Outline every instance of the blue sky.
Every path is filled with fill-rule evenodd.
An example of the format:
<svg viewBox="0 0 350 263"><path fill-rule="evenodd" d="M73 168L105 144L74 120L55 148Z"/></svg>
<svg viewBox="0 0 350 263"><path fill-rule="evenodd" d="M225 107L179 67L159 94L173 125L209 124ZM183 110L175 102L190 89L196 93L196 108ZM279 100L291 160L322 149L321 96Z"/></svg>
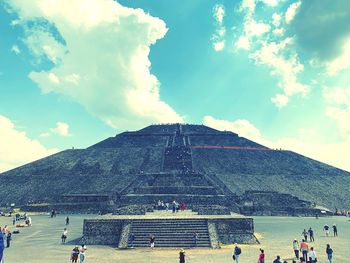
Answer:
<svg viewBox="0 0 350 263"><path fill-rule="evenodd" d="M346 153L350 144L350 2L346 0L303 1L289 0L257 0L223 1L184 0L180 1L123 0L119 1L105 0L43 1L5 0L0 8L0 172L67 148L84 148L100 140L125 130L134 130L152 123L169 122L202 123L221 130L231 130L268 146L293 150L316 159L350 170L350 160Z"/></svg>

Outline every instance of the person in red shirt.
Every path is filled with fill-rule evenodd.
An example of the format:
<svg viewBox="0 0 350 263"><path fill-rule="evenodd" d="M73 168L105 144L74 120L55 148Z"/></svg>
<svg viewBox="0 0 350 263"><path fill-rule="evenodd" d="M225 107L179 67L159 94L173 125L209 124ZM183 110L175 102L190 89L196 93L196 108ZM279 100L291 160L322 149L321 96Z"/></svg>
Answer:
<svg viewBox="0 0 350 263"><path fill-rule="evenodd" d="M301 243L300 242L300 247L302 254L304 260L306 261L308 259L307 256L309 248L308 243L303 239Z"/></svg>
<svg viewBox="0 0 350 263"><path fill-rule="evenodd" d="M260 249L260 255L259 253L258 263L264 263L265 261L264 262L265 257L264 250L262 249Z"/></svg>

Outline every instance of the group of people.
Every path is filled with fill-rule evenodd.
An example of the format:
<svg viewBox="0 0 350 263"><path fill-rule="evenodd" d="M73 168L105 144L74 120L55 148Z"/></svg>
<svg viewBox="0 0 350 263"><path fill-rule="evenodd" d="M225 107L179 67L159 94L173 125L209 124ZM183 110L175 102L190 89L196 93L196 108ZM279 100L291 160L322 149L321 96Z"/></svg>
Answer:
<svg viewBox="0 0 350 263"><path fill-rule="evenodd" d="M75 246L71 252L71 254L70 259L72 263L77 263L79 257L80 263L83 263L85 261L86 253L86 249L87 251L86 245L82 244L84 245L79 246Z"/></svg>
<svg viewBox="0 0 350 263"><path fill-rule="evenodd" d="M332 228L333 232L333 236L336 237L338 236L338 230L336 224L333 224ZM329 235L330 228L326 223L323 228L323 232L324 231L326 236L330 236Z"/></svg>
<svg viewBox="0 0 350 263"><path fill-rule="evenodd" d="M300 242L300 247L297 240L293 240L293 247L295 255L295 259L292 260L292 263L305 263L316 263L317 261L317 255L315 249L312 247L309 249L308 245L305 240L302 240L302 242ZM239 263L239 258L242 252L241 248L239 247L237 243L235 243L235 248L234 246L232 257L235 263ZM331 244L327 244L325 250L329 263L332 263L333 254L333 250L330 245ZM264 250L260 248L260 252L258 258L258 263L265 263L265 252ZM287 260L282 261L281 257L278 254L272 263L288 263ZM302 252L302 256L300 258L299 256L299 252Z"/></svg>
<svg viewBox="0 0 350 263"><path fill-rule="evenodd" d="M169 202L165 203L161 200L158 200L157 204L156 206L158 210L164 210L169 211L170 207L171 208L173 213L186 210L186 205L183 201L177 202L175 199L171 204L167 203Z"/></svg>

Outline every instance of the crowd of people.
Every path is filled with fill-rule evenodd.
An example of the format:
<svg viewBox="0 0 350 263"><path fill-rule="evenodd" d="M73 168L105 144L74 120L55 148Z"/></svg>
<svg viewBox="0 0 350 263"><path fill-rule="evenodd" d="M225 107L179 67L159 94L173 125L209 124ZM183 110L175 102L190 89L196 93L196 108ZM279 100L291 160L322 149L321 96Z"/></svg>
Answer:
<svg viewBox="0 0 350 263"><path fill-rule="evenodd" d="M171 209L173 213L180 212L178 211L183 211L187 209L186 205L183 201L177 202L175 199L171 204L167 202L165 204L162 200L158 200L157 205L156 203L156 208L159 210L164 210L169 211Z"/></svg>
<svg viewBox="0 0 350 263"><path fill-rule="evenodd" d="M317 253L314 247L309 245L309 243L314 243L315 241L314 235L314 231L311 226L308 230L304 229L301 233L303 238L300 242L296 239L293 240L292 244L294 255L294 259L292 259L292 263L317 263ZM242 251L236 242L233 250L232 257L235 263L239 263L239 258ZM327 244L324 251L327 257L329 263L332 263L333 255L333 250L330 244ZM261 248L258 257L258 263L265 263L265 251ZM287 260L282 261L281 257L278 254L272 263L287 263ZM330 227L326 224L323 228L324 233L325 237L329 237L329 231ZM333 224L332 228L333 230L333 236L336 237L338 236L338 230L336 224Z"/></svg>

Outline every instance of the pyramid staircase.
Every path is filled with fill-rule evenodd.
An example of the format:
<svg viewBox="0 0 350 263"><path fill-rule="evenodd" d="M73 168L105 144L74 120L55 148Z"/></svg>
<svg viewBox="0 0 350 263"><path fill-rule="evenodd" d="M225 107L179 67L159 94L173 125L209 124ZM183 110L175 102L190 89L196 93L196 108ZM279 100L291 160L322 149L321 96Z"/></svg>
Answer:
<svg viewBox="0 0 350 263"><path fill-rule="evenodd" d="M180 247L187 248L195 246L194 233L196 232L198 235L197 247L211 247L209 236L207 220L203 219L170 218L165 218L161 219L141 219L132 221L130 232L135 234L134 247L149 247L150 245L149 241L151 235L155 235L155 247Z"/></svg>

